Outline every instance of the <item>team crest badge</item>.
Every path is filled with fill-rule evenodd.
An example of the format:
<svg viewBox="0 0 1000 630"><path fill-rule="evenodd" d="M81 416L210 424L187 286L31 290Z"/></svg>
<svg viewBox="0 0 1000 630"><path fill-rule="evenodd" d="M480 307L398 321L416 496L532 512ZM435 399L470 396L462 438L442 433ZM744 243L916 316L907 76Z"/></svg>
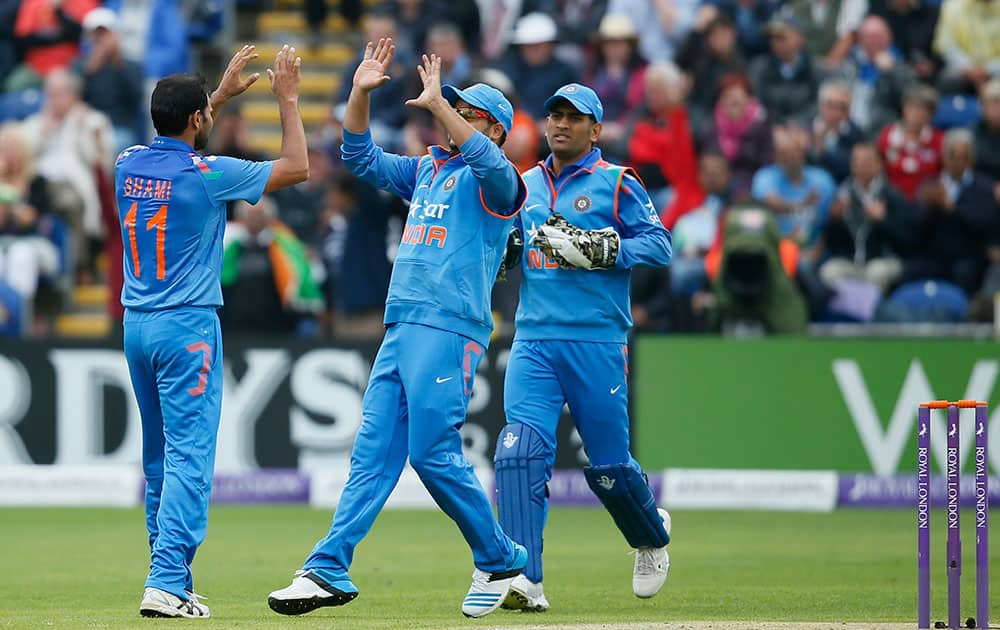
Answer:
<svg viewBox="0 0 1000 630"><path fill-rule="evenodd" d="M455 175L451 175L445 182L443 188L445 191L449 191L455 186L456 180Z"/></svg>
<svg viewBox="0 0 1000 630"><path fill-rule="evenodd" d="M592 202L588 196L582 195L573 200L573 206L576 211L581 212L585 212L591 208Z"/></svg>

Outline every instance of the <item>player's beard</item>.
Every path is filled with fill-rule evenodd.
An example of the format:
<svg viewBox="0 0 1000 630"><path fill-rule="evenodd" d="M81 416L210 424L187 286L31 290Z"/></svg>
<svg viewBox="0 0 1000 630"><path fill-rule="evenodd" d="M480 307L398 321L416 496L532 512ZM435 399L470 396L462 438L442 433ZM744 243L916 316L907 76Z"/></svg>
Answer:
<svg viewBox="0 0 1000 630"><path fill-rule="evenodd" d="M207 145L208 140L211 129L203 127L196 135L194 139L194 143L193 147L196 151L200 151L204 149Z"/></svg>

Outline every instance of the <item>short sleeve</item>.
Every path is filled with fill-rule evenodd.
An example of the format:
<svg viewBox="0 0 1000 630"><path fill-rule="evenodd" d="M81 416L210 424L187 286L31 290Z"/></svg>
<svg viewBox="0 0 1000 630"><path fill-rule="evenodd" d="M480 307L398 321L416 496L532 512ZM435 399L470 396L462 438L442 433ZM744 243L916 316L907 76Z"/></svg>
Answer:
<svg viewBox="0 0 1000 630"><path fill-rule="evenodd" d="M196 166L204 179L209 196L216 202L225 202L243 200L253 204L257 203L263 194L273 166L273 161L256 162L223 156L207 156L196 161Z"/></svg>

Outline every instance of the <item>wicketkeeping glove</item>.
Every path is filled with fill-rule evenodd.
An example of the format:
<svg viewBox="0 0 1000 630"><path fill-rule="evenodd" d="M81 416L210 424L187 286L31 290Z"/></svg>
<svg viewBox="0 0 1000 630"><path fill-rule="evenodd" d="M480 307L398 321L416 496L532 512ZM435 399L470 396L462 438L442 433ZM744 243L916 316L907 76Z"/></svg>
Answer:
<svg viewBox="0 0 1000 630"><path fill-rule="evenodd" d="M560 215L556 213L540 226L532 240L532 245L539 247L543 253L564 268L579 268L589 270L613 268L620 249L620 236L613 228L608 227L597 230L584 230L572 225Z"/></svg>
<svg viewBox="0 0 1000 630"><path fill-rule="evenodd" d="M515 228L509 233L507 242L505 247L504 258L497 275L496 281L507 281L507 271L514 268L520 263L524 247L524 241L520 228Z"/></svg>

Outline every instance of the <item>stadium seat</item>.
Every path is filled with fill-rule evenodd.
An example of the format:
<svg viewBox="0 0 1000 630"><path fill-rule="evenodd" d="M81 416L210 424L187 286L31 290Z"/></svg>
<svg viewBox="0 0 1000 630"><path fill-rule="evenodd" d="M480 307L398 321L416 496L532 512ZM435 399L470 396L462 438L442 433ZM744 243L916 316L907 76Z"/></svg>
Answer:
<svg viewBox="0 0 1000 630"><path fill-rule="evenodd" d="M980 110L978 100L975 96L956 94L941 95L932 125L940 130L946 130L957 127L969 127L975 124L980 119Z"/></svg>
<svg viewBox="0 0 1000 630"><path fill-rule="evenodd" d="M42 90L35 88L31 88L9 93L0 93L0 122L7 120L20 120L39 111L42 104Z"/></svg>

